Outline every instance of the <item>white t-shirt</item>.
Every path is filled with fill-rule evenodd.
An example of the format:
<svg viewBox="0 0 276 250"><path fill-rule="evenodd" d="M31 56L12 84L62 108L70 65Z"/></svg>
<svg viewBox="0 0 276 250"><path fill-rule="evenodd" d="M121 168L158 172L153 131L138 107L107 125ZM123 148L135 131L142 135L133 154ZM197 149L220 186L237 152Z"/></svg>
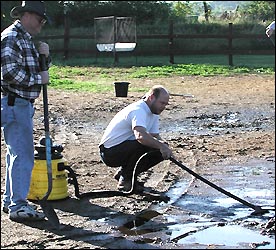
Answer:
<svg viewBox="0 0 276 250"><path fill-rule="evenodd" d="M101 140L100 145L104 144L104 147L109 148L119 144L127 140L136 140L133 130L133 128L137 126L141 126L145 128L148 133L159 133L159 115L153 114L144 100L140 100L136 102L129 105L116 114L107 127Z"/></svg>

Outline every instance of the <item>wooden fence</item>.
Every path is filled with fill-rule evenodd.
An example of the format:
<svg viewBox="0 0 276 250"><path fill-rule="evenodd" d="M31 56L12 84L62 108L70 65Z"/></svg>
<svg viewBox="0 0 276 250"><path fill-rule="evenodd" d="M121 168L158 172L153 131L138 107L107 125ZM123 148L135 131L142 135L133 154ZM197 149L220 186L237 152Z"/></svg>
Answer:
<svg viewBox="0 0 276 250"><path fill-rule="evenodd" d="M217 35L209 34L175 34L173 30L173 22L170 22L169 26L169 30L168 34L137 35L137 44L144 39L164 39L168 41L168 45L167 48L160 48L160 55L164 55L164 52L168 56L169 62L173 64L175 55L196 55L217 54L224 55L228 56L228 62L230 66L233 66L233 55L275 55L275 47L271 49L260 50L248 49L242 49L242 50L233 48L233 40L242 38L243 39L268 39L264 31L264 34L233 34L233 27L232 23L229 23L228 33L224 34ZM93 48L94 49L75 49L69 48L70 41L73 39L88 39L92 40L95 39L95 35L70 35L69 25L65 24L64 35L60 35L40 36L35 39L43 39L47 40L56 39L63 39L63 48L59 49L55 48L51 48L51 52L58 53L63 53L64 59L68 59L69 55L76 53L95 55L95 53L103 53L101 52L97 52L97 49ZM211 50L213 49L203 50L185 50L174 47L174 43L175 39L211 39L209 38L222 39L227 39L227 49L219 49ZM114 58L114 62L118 62L118 56L119 52L113 51ZM143 56L143 53L139 52L132 52L137 56Z"/></svg>

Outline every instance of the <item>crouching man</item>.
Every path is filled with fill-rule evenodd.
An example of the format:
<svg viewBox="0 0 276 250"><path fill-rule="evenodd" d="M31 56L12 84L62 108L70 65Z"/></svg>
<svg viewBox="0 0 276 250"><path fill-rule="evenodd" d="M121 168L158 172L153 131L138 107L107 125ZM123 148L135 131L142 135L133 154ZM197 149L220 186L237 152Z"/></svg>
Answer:
<svg viewBox="0 0 276 250"><path fill-rule="evenodd" d="M146 171L164 160L169 159L172 155L172 151L166 142L159 136L159 116L168 104L169 100L169 93L162 85L155 85L146 93L142 99L129 105L117 113L108 125L106 129L99 145L101 159L107 166L119 168L114 178L118 180L117 188L121 191L127 192L133 189L135 191L140 192L142 188L141 184L137 182L137 176L141 173Z"/></svg>

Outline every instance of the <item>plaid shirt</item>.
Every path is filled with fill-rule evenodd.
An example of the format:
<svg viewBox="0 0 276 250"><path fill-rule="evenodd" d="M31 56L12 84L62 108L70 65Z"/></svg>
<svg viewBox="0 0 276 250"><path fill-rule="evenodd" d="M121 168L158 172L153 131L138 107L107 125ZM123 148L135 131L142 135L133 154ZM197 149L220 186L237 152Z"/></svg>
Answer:
<svg viewBox="0 0 276 250"><path fill-rule="evenodd" d="M41 91L42 82L41 77L39 74L40 69L39 64L39 54L35 46L31 36L24 28L19 20L15 22L1 33L1 89L5 92L11 92L21 96L21 97L29 99L37 99Z"/></svg>

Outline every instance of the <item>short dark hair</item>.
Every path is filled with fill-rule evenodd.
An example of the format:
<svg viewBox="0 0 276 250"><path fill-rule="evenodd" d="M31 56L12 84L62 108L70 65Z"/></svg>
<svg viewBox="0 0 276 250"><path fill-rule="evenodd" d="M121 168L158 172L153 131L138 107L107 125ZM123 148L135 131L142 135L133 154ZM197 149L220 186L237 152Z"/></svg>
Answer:
<svg viewBox="0 0 276 250"><path fill-rule="evenodd" d="M165 93L169 93L168 92L162 85L155 85L150 89L149 94L153 94L157 99L159 97L161 92Z"/></svg>
<svg viewBox="0 0 276 250"><path fill-rule="evenodd" d="M142 98L142 99L146 99L151 95L153 94L155 97L156 98L158 98L159 97L161 93L167 93L169 96L169 92L161 85L154 85Z"/></svg>

